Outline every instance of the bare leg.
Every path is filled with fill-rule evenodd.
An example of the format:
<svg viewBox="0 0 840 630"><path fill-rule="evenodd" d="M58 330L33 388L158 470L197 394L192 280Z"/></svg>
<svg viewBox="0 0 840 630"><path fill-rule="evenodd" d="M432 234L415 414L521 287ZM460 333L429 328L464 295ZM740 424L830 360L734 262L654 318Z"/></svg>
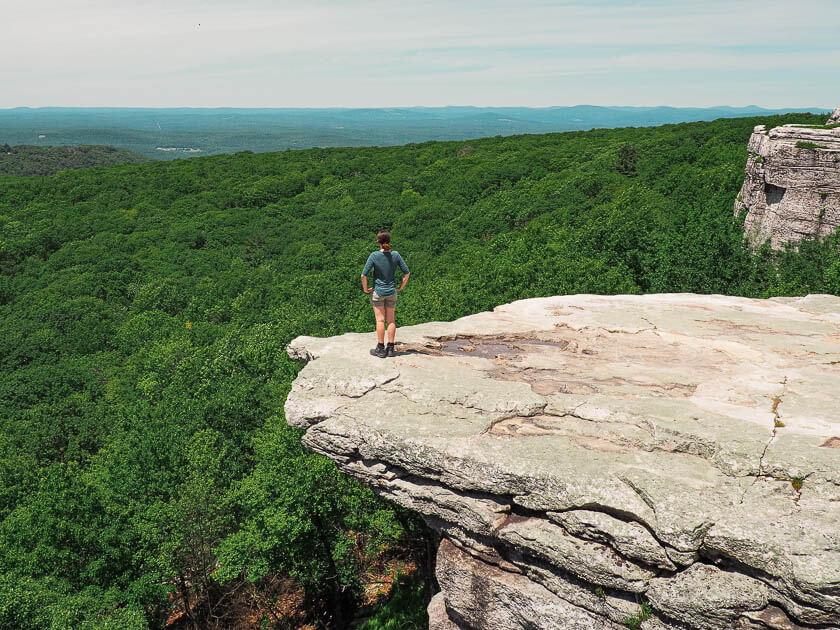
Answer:
<svg viewBox="0 0 840 630"><path fill-rule="evenodd" d="M373 308L376 320L376 330L378 343L384 345L385 331L385 327L386 307L384 306L373 306Z"/></svg>
<svg viewBox="0 0 840 630"><path fill-rule="evenodd" d="M385 306L385 319L387 322L387 327L388 337L389 343L394 343L395 339L396 326L395 323L395 307L391 307Z"/></svg>

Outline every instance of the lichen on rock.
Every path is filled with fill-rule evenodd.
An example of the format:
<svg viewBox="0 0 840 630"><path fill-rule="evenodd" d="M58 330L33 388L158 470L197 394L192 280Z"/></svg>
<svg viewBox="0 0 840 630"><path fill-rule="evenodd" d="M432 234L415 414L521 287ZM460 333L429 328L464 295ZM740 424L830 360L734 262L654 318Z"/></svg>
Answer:
<svg viewBox="0 0 840 630"><path fill-rule="evenodd" d="M303 442L385 497L422 515L442 536L436 571L441 590L430 606L431 629L622 628L641 622L641 628L840 628L840 366L840 298L829 296L759 300L732 297L673 294L638 296L568 296L525 300L451 322L401 328L397 357L383 360L370 356L371 334L350 334L324 339L301 337L290 343L289 356L307 360L286 402L286 421L307 430Z"/></svg>
<svg viewBox="0 0 840 630"><path fill-rule="evenodd" d="M786 125L767 130L762 124L755 128L749 141L744 183L735 201L735 215L745 215L745 233L752 244L759 245L768 241L773 249L779 249L790 243L797 243L804 238L828 236L840 225L840 127L820 128L797 125ZM828 121L829 125L840 122L840 107Z"/></svg>

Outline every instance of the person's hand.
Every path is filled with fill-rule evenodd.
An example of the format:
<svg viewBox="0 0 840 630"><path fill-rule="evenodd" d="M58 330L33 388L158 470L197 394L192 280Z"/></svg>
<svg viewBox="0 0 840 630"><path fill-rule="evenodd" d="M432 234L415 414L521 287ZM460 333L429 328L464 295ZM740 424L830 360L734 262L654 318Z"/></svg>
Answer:
<svg viewBox="0 0 840 630"><path fill-rule="evenodd" d="M366 288L368 289L363 289L365 293L370 293L374 290L371 288Z"/></svg>

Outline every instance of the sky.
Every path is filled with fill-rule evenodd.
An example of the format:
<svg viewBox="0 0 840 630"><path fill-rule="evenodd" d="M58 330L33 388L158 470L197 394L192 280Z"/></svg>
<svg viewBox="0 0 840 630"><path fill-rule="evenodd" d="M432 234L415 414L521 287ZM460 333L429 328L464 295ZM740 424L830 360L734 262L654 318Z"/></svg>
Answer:
<svg viewBox="0 0 840 630"><path fill-rule="evenodd" d="M488 106L617 105L832 107L840 105L840 0L702 0L576 1L502 0L302 0L0 0L4 23L0 61L0 106L287 107L377 107L465 105Z"/></svg>

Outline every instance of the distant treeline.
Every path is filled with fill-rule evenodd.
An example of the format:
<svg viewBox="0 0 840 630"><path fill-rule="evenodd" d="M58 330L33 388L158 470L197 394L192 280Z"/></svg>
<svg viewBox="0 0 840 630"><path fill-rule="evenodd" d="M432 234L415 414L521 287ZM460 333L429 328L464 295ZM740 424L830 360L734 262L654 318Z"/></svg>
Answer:
<svg viewBox="0 0 840 630"><path fill-rule="evenodd" d="M387 228L413 272L396 314L399 325L452 319L521 298L579 293L699 292L761 297L840 292L840 238L804 242L798 251L751 250L743 241L743 218L733 216L733 203L743 181L748 139L755 124L824 123L825 116L791 115L650 127L423 143L389 148L325 149L220 156L72 171L39 178L0 177L0 541L0 628L159 629L175 618L179 628L300 627L276 602L279 584L289 584L315 627L343 628L363 601L371 569L420 540L423 530L408 516L339 472L331 461L303 450L299 431L284 423L283 404L301 365L288 359L284 348L298 334L321 336L373 330L372 312L358 278L379 229ZM407 609L413 628L422 624L422 597L392 601L394 620ZM373 628L398 627L378 618Z"/></svg>
<svg viewBox="0 0 840 630"><path fill-rule="evenodd" d="M779 114L791 110L765 110L757 106L700 108L656 107L611 107L580 105L568 107L469 107L339 108L30 108L0 109L0 138L11 143L62 145L99 144L129 149L152 158L166 160L247 150L262 152L316 147L387 146L434 140L453 140L492 136L655 125L736 117Z"/></svg>
<svg viewBox="0 0 840 630"><path fill-rule="evenodd" d="M78 169L96 166L103 166L130 163L149 162L149 158L130 151L107 146L93 145L71 146L35 146L25 145L11 146L3 143L0 147L0 175L11 175L24 176L53 174L65 169Z"/></svg>

